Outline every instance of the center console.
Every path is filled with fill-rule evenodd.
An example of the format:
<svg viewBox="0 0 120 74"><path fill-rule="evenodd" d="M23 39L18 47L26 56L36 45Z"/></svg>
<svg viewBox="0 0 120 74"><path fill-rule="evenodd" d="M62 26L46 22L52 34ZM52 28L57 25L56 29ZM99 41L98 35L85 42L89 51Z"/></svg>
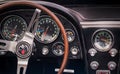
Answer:
<svg viewBox="0 0 120 74"><path fill-rule="evenodd" d="M81 22L83 29L85 41L86 49L85 47L86 51L85 49L86 60L88 72L88 74L119 74L119 61L120 43L119 45L120 41L120 37L119 39L120 33L120 22L118 21L93 21L91 22Z"/></svg>

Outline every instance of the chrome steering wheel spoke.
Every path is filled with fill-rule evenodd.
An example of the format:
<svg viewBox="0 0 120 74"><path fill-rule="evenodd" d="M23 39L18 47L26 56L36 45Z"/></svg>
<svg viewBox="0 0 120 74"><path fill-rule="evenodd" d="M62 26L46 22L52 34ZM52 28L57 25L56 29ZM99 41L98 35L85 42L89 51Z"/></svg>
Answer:
<svg viewBox="0 0 120 74"><path fill-rule="evenodd" d="M36 9L29 24L28 28L23 37L20 41L18 41L16 48L16 54L18 59L17 66L17 74L21 74L20 73L22 69L22 74L26 74L27 67L29 59L31 55L34 41L35 33L38 25L38 21L40 16L41 10L37 9ZM30 31L33 26L33 30L31 33Z"/></svg>
<svg viewBox="0 0 120 74"><path fill-rule="evenodd" d="M18 59L17 66L17 74L22 74L20 73L25 74L27 69L29 58L25 59L17 58Z"/></svg>
<svg viewBox="0 0 120 74"><path fill-rule="evenodd" d="M0 38L0 51L9 51L15 53L15 49L16 49L17 42L13 41L1 40Z"/></svg>
<svg viewBox="0 0 120 74"><path fill-rule="evenodd" d="M31 26L32 28L34 24L34 27L32 33L34 35L37 29L37 27L39 23L38 21L39 21L41 10L37 9L35 9L35 11L30 22L28 27L27 32L30 32Z"/></svg>

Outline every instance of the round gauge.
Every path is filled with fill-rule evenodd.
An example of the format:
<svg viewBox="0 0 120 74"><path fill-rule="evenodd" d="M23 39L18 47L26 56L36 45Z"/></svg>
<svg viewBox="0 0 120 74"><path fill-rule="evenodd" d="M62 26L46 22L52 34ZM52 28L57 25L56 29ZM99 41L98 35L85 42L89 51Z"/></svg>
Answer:
<svg viewBox="0 0 120 74"><path fill-rule="evenodd" d="M3 21L1 25L2 27L2 34L3 38L7 39L5 40L10 40L15 41L20 40L23 36L26 30L27 26L26 22L25 21L22 17L15 15L10 15L12 16L7 16Z"/></svg>
<svg viewBox="0 0 120 74"><path fill-rule="evenodd" d="M66 29L66 33L68 40L68 42L70 42L74 41L75 37L75 35L74 31L70 29ZM63 38L62 37L62 39L63 39Z"/></svg>
<svg viewBox="0 0 120 74"><path fill-rule="evenodd" d="M55 43L52 48L53 55L54 54L57 56L62 56L64 53L64 47L63 43L57 42L59 43Z"/></svg>
<svg viewBox="0 0 120 74"><path fill-rule="evenodd" d="M77 55L79 51L79 48L77 46L73 46L73 48L72 46L70 50L72 55Z"/></svg>
<svg viewBox="0 0 120 74"><path fill-rule="evenodd" d="M93 39L93 46L99 51L104 52L110 50L111 46L112 48L113 42L113 35L112 34L109 30L103 29L99 30L98 30L94 33L93 37L92 41Z"/></svg>
<svg viewBox="0 0 120 74"><path fill-rule="evenodd" d="M35 37L39 42L47 44L47 43L51 43L52 42L58 37L60 30L57 24L56 23L51 17L47 16L42 16L39 20L39 24L37 28L36 35Z"/></svg>

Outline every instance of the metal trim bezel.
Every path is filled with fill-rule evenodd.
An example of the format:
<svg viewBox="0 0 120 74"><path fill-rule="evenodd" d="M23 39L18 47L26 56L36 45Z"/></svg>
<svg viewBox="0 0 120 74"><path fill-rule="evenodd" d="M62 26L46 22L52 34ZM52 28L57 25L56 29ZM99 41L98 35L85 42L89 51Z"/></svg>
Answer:
<svg viewBox="0 0 120 74"><path fill-rule="evenodd" d="M74 30L70 29L66 28L68 29L65 29L67 34L67 31L71 31L74 35L74 39L71 41L68 40L69 43L72 43L75 39L76 35ZM63 41L63 36L61 34L62 39ZM67 38L68 38L68 37L67 36Z"/></svg>
<svg viewBox="0 0 120 74"><path fill-rule="evenodd" d="M110 30L106 29L98 29L95 31L94 32L92 35L91 42L93 47L97 50L101 52L107 52L108 51L113 47L114 43L114 36L112 32ZM110 44L109 48L107 48L103 50L104 49L99 49L99 48L95 46L93 41L95 40L93 39L96 33L102 31L108 31L107 32L111 34L109 35L111 35L113 40L112 41L111 46Z"/></svg>
<svg viewBox="0 0 120 74"><path fill-rule="evenodd" d="M98 70L97 69L96 74L99 74L99 72L109 72L107 73L111 74L110 71L111 70Z"/></svg>
<svg viewBox="0 0 120 74"><path fill-rule="evenodd" d="M9 15L5 17L4 18L0 23L0 27L2 28L2 22L3 24L5 20L10 17L15 16L16 16L23 20L25 23L26 31L27 29L27 24L26 20L22 17L18 15ZM1 29L1 35L4 40L10 40L8 39L5 37L4 37L3 33L3 29ZM22 39L23 37L24 36L20 37L21 38L17 40L17 41ZM25 33L24 31L23 36Z"/></svg>
<svg viewBox="0 0 120 74"><path fill-rule="evenodd" d="M52 53L56 56L63 56L64 52L63 50L63 53L60 55L59 55L53 52L53 47L57 44L62 44L64 47L64 43L60 42L57 42L53 44L52 47Z"/></svg>
<svg viewBox="0 0 120 74"><path fill-rule="evenodd" d="M58 37L60 33L60 29L56 22L48 15L46 14L42 15L38 18L40 19L41 18L45 18L46 17L52 19L55 23L57 27L59 32L57 33L58 35L51 41L47 43L45 43L41 41L39 41L41 40L37 38L39 38L35 32L35 39L39 42L44 44L48 44L54 42ZM40 20L39 19L39 21L40 21Z"/></svg>
<svg viewBox="0 0 120 74"><path fill-rule="evenodd" d="M80 23L83 29L86 28L120 28L120 21L80 21Z"/></svg>
<svg viewBox="0 0 120 74"><path fill-rule="evenodd" d="M22 41L18 43L16 47L15 53L19 58L24 59L29 58L27 57L31 56L32 51L32 47L31 46L28 42L24 41ZM28 50L27 54L23 55L19 53L21 52L18 51L19 48L22 44L27 46L28 47L27 51Z"/></svg>

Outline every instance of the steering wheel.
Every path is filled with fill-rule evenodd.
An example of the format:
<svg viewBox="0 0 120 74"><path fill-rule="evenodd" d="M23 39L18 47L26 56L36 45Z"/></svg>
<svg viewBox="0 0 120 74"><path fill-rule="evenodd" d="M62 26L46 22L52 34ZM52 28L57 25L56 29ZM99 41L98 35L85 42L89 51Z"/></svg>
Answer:
<svg viewBox="0 0 120 74"><path fill-rule="evenodd" d="M62 24L55 14L50 11L50 10L43 6L35 3L29 2L23 1L25 2L19 1L21 2L10 2L0 5L0 10L3 10L8 8L12 6L14 7L18 5L27 6L34 7L35 9L35 10L32 17L27 29L22 39L17 41L16 41L0 40L0 43L2 43L5 45L0 45L0 49L4 49L1 51L9 51L15 54L16 54L18 62L17 60L17 74L20 74L22 68L22 74L25 74L27 69L29 59L31 55L34 41L35 35L36 30L38 25L38 20L39 22L38 18L40 15L41 11L47 12L46 13L50 16L51 16L54 21L56 22L60 29L64 39L64 47L65 45L64 51L64 55L62 63L60 68L58 72L58 74L62 74L67 62L68 58L68 51L69 53L68 49L69 45L68 47L68 42L65 30ZM27 50L24 54L19 52L19 49L25 49ZM34 24L34 29L33 29L31 33L30 30L33 26Z"/></svg>

